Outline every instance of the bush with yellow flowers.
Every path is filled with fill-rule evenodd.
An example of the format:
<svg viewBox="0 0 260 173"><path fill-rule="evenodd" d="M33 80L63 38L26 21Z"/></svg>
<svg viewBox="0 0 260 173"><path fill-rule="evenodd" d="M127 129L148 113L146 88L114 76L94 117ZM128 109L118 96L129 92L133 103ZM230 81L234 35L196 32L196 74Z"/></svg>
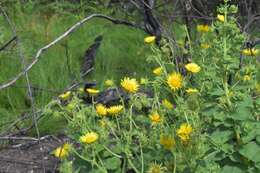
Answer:
<svg viewBox="0 0 260 173"><path fill-rule="evenodd" d="M165 53L165 49L158 48L154 43L156 39L153 35L143 39L152 52L147 61L157 68L151 69L152 78L145 77L138 79L132 76L126 76L119 81L106 80L105 84L110 89L123 90L127 98L118 95L120 101L116 103L106 103L96 102L95 99L103 90L91 89L64 94L59 98L66 100L66 103L57 103L53 112L57 112L68 121L66 132L72 141L69 148L65 145L58 148L54 151L54 156L62 158L61 171L66 166L75 171L94 173L100 172L105 173L119 173L123 172L146 173L190 172L199 173L228 173L232 172L241 173L247 173L260 172L260 101L259 97L260 85L257 75L259 68L259 63L256 58L257 54L257 48L250 50L242 47L247 37L239 30L234 15L238 9L226 0L224 5L220 7L214 22L210 25L199 24L197 28L200 44L189 42L190 48L183 53L191 55L192 59L180 62L173 60L183 52L183 48L176 50L173 54ZM81 98L86 94L92 97L92 103L87 106ZM176 49L165 39L163 48L169 46ZM150 89L151 93L147 95L146 89Z"/></svg>

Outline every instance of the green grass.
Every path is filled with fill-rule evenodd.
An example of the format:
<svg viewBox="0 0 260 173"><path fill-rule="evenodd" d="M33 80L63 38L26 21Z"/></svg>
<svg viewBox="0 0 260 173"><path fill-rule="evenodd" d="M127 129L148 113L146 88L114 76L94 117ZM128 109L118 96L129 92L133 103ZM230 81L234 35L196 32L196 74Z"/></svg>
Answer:
<svg viewBox="0 0 260 173"><path fill-rule="evenodd" d="M96 58L95 65L95 69L86 80L96 81L100 87L103 81L108 78L112 78L117 81L125 75L141 77L137 75L149 76L150 71L146 62L147 52L147 46L143 45L143 40L145 33L139 30L124 26L114 25L107 21L100 19L94 19L77 30L65 39L42 54L41 59L29 72L30 81L32 86L55 91L58 92L34 91L36 104L39 109L49 102L54 97L55 97L74 81L79 79L79 68L85 51L88 47L98 35L102 34L104 38ZM58 13L44 13L37 9L23 8L16 4L14 11L11 7L6 8L7 11L16 28L19 37L21 41L21 49L25 57L27 63L30 63L39 48L53 40L67 29L85 16L82 14L77 15L68 13L64 14ZM7 121L15 119L23 113L31 110L25 79L24 77L12 87L0 91L0 120L3 124ZM0 66L1 72L0 79L0 83L4 83L22 70L21 60L18 52L17 45L8 47L8 51L0 52ZM9 27L2 16L0 18L0 37L1 45L8 40L12 36ZM71 74L69 73L66 53L65 44L68 48L68 58L71 69Z"/></svg>

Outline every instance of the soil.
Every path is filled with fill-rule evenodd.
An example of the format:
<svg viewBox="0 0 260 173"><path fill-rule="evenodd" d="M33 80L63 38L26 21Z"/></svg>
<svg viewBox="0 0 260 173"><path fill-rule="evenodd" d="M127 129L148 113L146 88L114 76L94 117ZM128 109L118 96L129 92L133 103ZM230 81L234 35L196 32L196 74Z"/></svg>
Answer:
<svg viewBox="0 0 260 173"><path fill-rule="evenodd" d="M37 141L23 141L19 140L19 143L15 142L10 143L6 146L0 150L0 173L54 173L58 172L57 167L58 169L59 159L55 158L51 153L54 149L63 144L68 138L64 136L59 136L57 137L51 136L45 138L39 142Z"/></svg>

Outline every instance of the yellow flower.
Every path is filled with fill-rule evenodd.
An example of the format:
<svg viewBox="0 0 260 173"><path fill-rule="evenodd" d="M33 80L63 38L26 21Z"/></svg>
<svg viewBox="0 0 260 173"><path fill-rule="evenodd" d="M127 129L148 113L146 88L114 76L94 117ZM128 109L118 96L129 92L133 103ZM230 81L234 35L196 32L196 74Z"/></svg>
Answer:
<svg viewBox="0 0 260 173"><path fill-rule="evenodd" d="M131 80L129 77L125 77L122 81L121 79L121 85L124 89L130 93L136 93L138 91L139 87L139 85L137 81L135 80L137 79L132 78Z"/></svg>
<svg viewBox="0 0 260 173"><path fill-rule="evenodd" d="M249 48L245 49L243 49L242 52L243 55L250 56L256 56L259 52L259 50L254 48L251 49Z"/></svg>
<svg viewBox="0 0 260 173"><path fill-rule="evenodd" d="M187 91L186 92L189 94L198 93L198 90L197 89L189 88L185 90Z"/></svg>
<svg viewBox="0 0 260 173"><path fill-rule="evenodd" d="M193 73L197 73L201 70L200 66L194 63L188 63L190 64L186 64L185 67L187 70Z"/></svg>
<svg viewBox="0 0 260 173"><path fill-rule="evenodd" d="M152 113L149 117L152 123L152 125L155 125L161 122L161 118L159 114L157 112L153 112L155 113Z"/></svg>
<svg viewBox="0 0 260 173"><path fill-rule="evenodd" d="M209 26L205 24L206 25L197 25L197 31L200 32L209 32L210 28Z"/></svg>
<svg viewBox="0 0 260 173"><path fill-rule="evenodd" d="M96 109L97 114L101 116L103 116L107 115L107 109L104 105L100 104L97 104Z"/></svg>
<svg viewBox="0 0 260 173"><path fill-rule="evenodd" d="M140 84L145 85L148 83L148 79L146 78L141 78L140 80Z"/></svg>
<svg viewBox="0 0 260 173"><path fill-rule="evenodd" d="M224 22L225 20L225 16L220 14L219 15L218 13L217 18L219 21Z"/></svg>
<svg viewBox="0 0 260 173"><path fill-rule="evenodd" d="M247 81L251 80L251 79L250 75L244 75L243 77L243 81Z"/></svg>
<svg viewBox="0 0 260 173"><path fill-rule="evenodd" d="M152 164L151 163L147 172L148 173L163 173L168 169L166 167L162 167L162 165L161 164L153 163Z"/></svg>
<svg viewBox="0 0 260 173"><path fill-rule="evenodd" d="M162 103L165 107L169 109L173 109L174 107L174 106L171 102L166 99L165 98L162 102Z"/></svg>
<svg viewBox="0 0 260 173"><path fill-rule="evenodd" d="M86 90L89 94L94 95L99 93L100 91L96 89L88 88Z"/></svg>
<svg viewBox="0 0 260 173"><path fill-rule="evenodd" d="M175 91L176 90L180 89L182 86L182 78L181 74L177 73L173 72L175 73L170 74L167 78L167 83L171 89Z"/></svg>
<svg viewBox="0 0 260 173"><path fill-rule="evenodd" d="M123 106L121 105L114 105L116 106L112 106L108 108L107 109L108 114L113 115L115 115L119 113L123 110Z"/></svg>
<svg viewBox="0 0 260 173"><path fill-rule="evenodd" d="M60 159L67 157L69 153L70 145L71 144L65 143L64 145L57 148L53 151L54 156L58 158L62 158Z"/></svg>
<svg viewBox="0 0 260 173"><path fill-rule="evenodd" d="M206 49L207 49L211 46L210 45L206 43L202 43L201 46L201 48Z"/></svg>
<svg viewBox="0 0 260 173"><path fill-rule="evenodd" d="M80 137L80 142L87 144L90 144L98 140L99 137L97 133L93 132L89 132L84 135Z"/></svg>
<svg viewBox="0 0 260 173"><path fill-rule="evenodd" d="M144 42L148 44L150 43L154 43L156 39L156 37L154 36L147 36L149 37L145 37Z"/></svg>
<svg viewBox="0 0 260 173"><path fill-rule="evenodd" d="M154 69L153 72L154 74L159 76L159 74L160 76L163 70L162 67L158 67Z"/></svg>
<svg viewBox="0 0 260 173"><path fill-rule="evenodd" d="M170 150L174 147L175 143L175 141L173 137L169 136L161 135L160 138L160 144L164 146L165 149Z"/></svg>
<svg viewBox="0 0 260 173"><path fill-rule="evenodd" d="M188 123L183 123L183 125L182 123L180 127L177 131L177 134L181 140L181 141L185 143L189 141L190 137L190 133L191 134L193 130L191 126L192 125L186 124Z"/></svg>
<svg viewBox="0 0 260 173"><path fill-rule="evenodd" d="M108 79L108 80L105 81L105 85L108 87L110 87L114 85L114 84L113 80Z"/></svg>
<svg viewBox="0 0 260 173"><path fill-rule="evenodd" d="M71 91L68 91L64 93L60 95L59 94L59 98L63 100L67 100L70 96L71 95Z"/></svg>

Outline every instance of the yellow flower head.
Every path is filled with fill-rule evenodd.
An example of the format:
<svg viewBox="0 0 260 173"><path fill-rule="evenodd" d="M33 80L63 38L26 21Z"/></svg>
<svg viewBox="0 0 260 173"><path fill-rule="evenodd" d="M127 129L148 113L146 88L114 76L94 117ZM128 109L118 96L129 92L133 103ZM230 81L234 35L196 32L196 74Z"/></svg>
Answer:
<svg viewBox="0 0 260 173"><path fill-rule="evenodd" d="M201 46L201 48L206 49L207 49L211 46L210 45L206 43L202 43Z"/></svg>
<svg viewBox="0 0 260 173"><path fill-rule="evenodd" d="M168 169L166 167L162 167L162 165L161 164L153 163L152 164L151 163L147 172L148 173L163 173Z"/></svg>
<svg viewBox="0 0 260 173"><path fill-rule="evenodd" d="M154 43L156 39L156 37L154 36L147 36L149 37L145 37L144 42L148 44L150 43Z"/></svg>
<svg viewBox="0 0 260 173"><path fill-rule="evenodd" d="M197 31L200 32L209 32L210 28L209 26L205 24L206 25L197 25Z"/></svg>
<svg viewBox="0 0 260 173"><path fill-rule="evenodd" d="M181 74L177 73L173 72L175 73L170 74L167 78L167 83L171 89L175 91L176 90L180 89L182 86L182 78Z"/></svg>
<svg viewBox="0 0 260 173"><path fill-rule="evenodd" d="M160 138L160 144L164 146L165 149L170 150L174 147L175 143L175 141L173 137L169 136L161 135Z"/></svg>
<svg viewBox="0 0 260 173"><path fill-rule="evenodd" d="M251 49L249 48L245 49L243 49L242 52L243 55L250 56L256 56L259 52L259 50L254 48Z"/></svg>
<svg viewBox="0 0 260 173"><path fill-rule="evenodd" d="M93 132L89 132L84 135L80 137L80 142L81 142L85 144L90 144L98 140L99 137L97 133Z"/></svg>
<svg viewBox="0 0 260 173"><path fill-rule="evenodd" d="M198 92L198 90L197 89L189 88L185 90L187 91L186 92L189 94L199 93Z"/></svg>
<svg viewBox="0 0 260 173"><path fill-rule="evenodd" d="M219 15L218 13L217 18L219 21L224 22L225 20L225 16L220 14Z"/></svg>
<svg viewBox="0 0 260 173"><path fill-rule="evenodd" d="M96 109L97 114L101 116L103 116L107 115L107 109L104 105L100 104L97 104Z"/></svg>
<svg viewBox="0 0 260 173"><path fill-rule="evenodd" d="M152 125L155 125L161 122L161 118L159 114L157 112L153 112L149 117L152 123Z"/></svg>
<svg viewBox="0 0 260 173"><path fill-rule="evenodd" d="M113 80L108 79L108 80L105 81L105 85L108 87L110 87L114 85L114 84Z"/></svg>
<svg viewBox="0 0 260 173"><path fill-rule="evenodd" d="M148 83L148 79L146 78L141 78L140 80L140 84L145 85Z"/></svg>
<svg viewBox="0 0 260 173"><path fill-rule="evenodd" d="M67 100L70 96L71 95L71 91L68 91L64 93L60 95L59 94L59 98L63 100Z"/></svg>
<svg viewBox="0 0 260 173"><path fill-rule="evenodd" d="M154 74L158 76L161 75L162 71L163 71L162 67L158 67L154 69L153 72Z"/></svg>
<svg viewBox="0 0 260 173"><path fill-rule="evenodd" d="M188 71L193 73L197 73L201 70L200 66L195 63L188 63L190 64L186 64L185 67Z"/></svg>
<svg viewBox="0 0 260 173"><path fill-rule="evenodd" d="M115 115L119 113L123 110L123 106L121 105L114 105L116 106L112 106L108 108L107 109L108 114L113 115Z"/></svg>
<svg viewBox="0 0 260 173"><path fill-rule="evenodd" d="M71 144L65 143L64 145L57 148L53 151L54 156L61 159L65 158L69 155L70 145Z"/></svg>
<svg viewBox="0 0 260 173"><path fill-rule="evenodd" d="M174 107L174 106L171 102L166 99L165 98L162 102L162 103L165 107L169 109L173 109Z"/></svg>
<svg viewBox="0 0 260 173"><path fill-rule="evenodd" d="M244 75L243 77L243 81L247 81L251 80L251 79L250 75Z"/></svg>
<svg viewBox="0 0 260 173"><path fill-rule="evenodd" d="M190 137L190 133L191 134L193 130L191 126L192 125L190 125L186 123L182 124L181 124L180 128L177 130L177 134L181 140L181 141L185 143L189 141Z"/></svg>
<svg viewBox="0 0 260 173"><path fill-rule="evenodd" d="M136 93L138 91L139 87L139 85L136 79L132 78L131 80L129 77L125 77L122 81L121 79L121 85L124 89L130 93Z"/></svg>
<svg viewBox="0 0 260 173"><path fill-rule="evenodd" d="M91 95L95 95L99 93L100 91L96 89L91 88L87 88L86 91L88 93Z"/></svg>

